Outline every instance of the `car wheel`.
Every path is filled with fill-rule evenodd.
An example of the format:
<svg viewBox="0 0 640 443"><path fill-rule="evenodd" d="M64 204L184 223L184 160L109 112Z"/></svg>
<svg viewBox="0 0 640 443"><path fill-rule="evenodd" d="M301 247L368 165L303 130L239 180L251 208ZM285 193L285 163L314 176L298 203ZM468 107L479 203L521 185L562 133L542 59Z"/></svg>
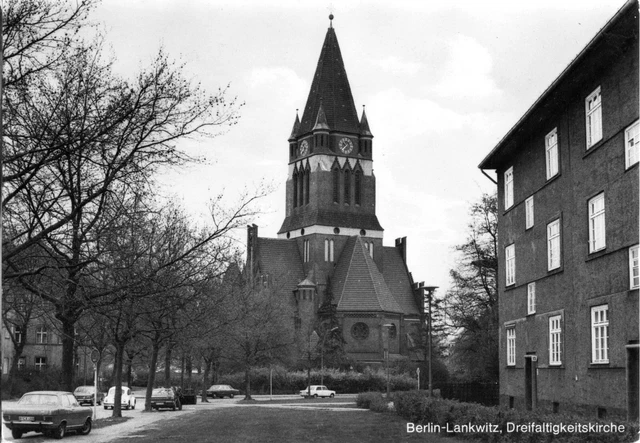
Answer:
<svg viewBox="0 0 640 443"><path fill-rule="evenodd" d="M60 424L53 432L52 430L52 435L54 439L62 439L66 433L66 424L64 423L60 423Z"/></svg>
<svg viewBox="0 0 640 443"><path fill-rule="evenodd" d="M133 405L131 409L135 410L136 403L135 398L133 404Z"/></svg>
<svg viewBox="0 0 640 443"><path fill-rule="evenodd" d="M19 439L22 437L23 433L23 431L16 429L12 429L12 437L15 439Z"/></svg>
<svg viewBox="0 0 640 443"><path fill-rule="evenodd" d="M334 398L334 394L332 394L334 393L330 394L329 398L330 396L330 398Z"/></svg>
<svg viewBox="0 0 640 443"><path fill-rule="evenodd" d="M313 397L315 398L318 398L318 395L316 394L315 393Z"/></svg>
<svg viewBox="0 0 640 443"><path fill-rule="evenodd" d="M89 419L88 417L83 426L80 430L79 432L81 435L85 435L89 434L92 428L92 422L90 418Z"/></svg>
<svg viewBox="0 0 640 443"><path fill-rule="evenodd" d="M229 396L232 400L234 398L234 394L230 394Z"/></svg>
<svg viewBox="0 0 640 443"><path fill-rule="evenodd" d="M104 409L106 410L109 408L105 405L104 404Z"/></svg>

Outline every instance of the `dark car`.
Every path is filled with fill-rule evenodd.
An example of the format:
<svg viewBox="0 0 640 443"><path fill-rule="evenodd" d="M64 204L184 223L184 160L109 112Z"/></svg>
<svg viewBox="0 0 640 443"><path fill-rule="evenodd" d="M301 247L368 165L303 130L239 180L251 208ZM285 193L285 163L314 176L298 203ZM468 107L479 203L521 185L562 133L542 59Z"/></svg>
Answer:
<svg viewBox="0 0 640 443"><path fill-rule="evenodd" d="M182 404L197 404L197 396L195 390L191 388L186 388L182 391L181 400Z"/></svg>
<svg viewBox="0 0 640 443"><path fill-rule="evenodd" d="M24 394L16 405L3 406L3 419L5 424L11 431L14 439L20 439L24 433L33 431L43 433L48 436L60 439L71 429L83 435L89 434L92 428L92 411L79 405L71 392L55 391L35 391Z"/></svg>
<svg viewBox="0 0 640 443"><path fill-rule="evenodd" d="M153 409L169 408L175 411L177 409L182 410L182 405L179 396L176 390L172 388L157 388L152 391L151 402L150 402L152 410Z"/></svg>
<svg viewBox="0 0 640 443"><path fill-rule="evenodd" d="M95 392L95 386L79 386L74 390L73 394L80 405L87 403L94 406L94 401L96 401L97 405L101 405L104 399L104 393L100 392L97 393L97 400L94 396Z"/></svg>
<svg viewBox="0 0 640 443"><path fill-rule="evenodd" d="M232 398L236 395L240 393L239 390L233 388L229 385L212 385L206 392L207 397L216 398L222 398L226 396Z"/></svg>

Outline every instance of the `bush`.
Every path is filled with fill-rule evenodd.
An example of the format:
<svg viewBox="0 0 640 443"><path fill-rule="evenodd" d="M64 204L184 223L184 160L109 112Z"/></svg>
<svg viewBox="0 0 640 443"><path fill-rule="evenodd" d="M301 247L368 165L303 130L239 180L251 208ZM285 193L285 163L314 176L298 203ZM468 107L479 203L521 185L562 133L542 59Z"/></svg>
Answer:
<svg viewBox="0 0 640 443"><path fill-rule="evenodd" d="M428 397L428 393L419 391L393 393L396 413L412 423L439 426L442 431L461 439L470 439L483 442L515 443L552 441L561 443L596 442L601 443L633 442L640 428L637 423L618 421L589 420L581 417L567 414L540 414L536 412L485 406L472 403L461 403L454 400L446 400ZM624 425L624 432L618 433L610 432L606 433L589 430L589 426L610 425ZM587 432L560 432L562 425L575 425L583 427ZM496 433L487 432L483 425L497 425L500 432ZM531 429L532 424L550 426L552 429ZM476 424L479 428L473 429L468 426ZM460 428L461 432L446 432Z"/></svg>

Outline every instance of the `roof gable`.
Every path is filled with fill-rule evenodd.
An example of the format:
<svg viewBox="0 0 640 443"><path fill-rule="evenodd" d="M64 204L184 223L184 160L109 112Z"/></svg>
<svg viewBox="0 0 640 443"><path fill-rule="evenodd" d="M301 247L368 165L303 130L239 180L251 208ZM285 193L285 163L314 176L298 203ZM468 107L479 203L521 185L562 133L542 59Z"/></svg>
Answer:
<svg viewBox="0 0 640 443"><path fill-rule="evenodd" d="M405 314L410 314L419 315L420 313L412 289L412 282L405 264L400 252L397 247L383 247L384 261L383 276L386 283L394 297L403 310Z"/></svg>
<svg viewBox="0 0 640 443"><path fill-rule="evenodd" d="M305 277L299 250L296 242L285 239L257 238L257 240L258 244L256 257L259 271L263 275L267 274L273 283L283 290L290 291L294 291L297 287L298 283L305 279Z"/></svg>

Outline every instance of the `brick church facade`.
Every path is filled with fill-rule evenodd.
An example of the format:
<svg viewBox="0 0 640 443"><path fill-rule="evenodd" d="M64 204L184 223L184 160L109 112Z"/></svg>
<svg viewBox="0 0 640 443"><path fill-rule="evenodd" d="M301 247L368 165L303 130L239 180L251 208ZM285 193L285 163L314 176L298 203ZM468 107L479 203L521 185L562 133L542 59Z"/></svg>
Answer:
<svg viewBox="0 0 640 443"><path fill-rule="evenodd" d="M277 284L278 291L295 306L297 328L302 330L317 326L318 309L327 302L333 305L338 326L343 338L346 355L355 361L367 364L382 363L385 358L384 349L388 346L390 360L422 360L424 355L419 344L423 291L414 284L406 263L406 238L397 239L392 247L383 245L383 229L376 215L376 181L373 172L373 137L364 111L358 116L334 28L329 26L302 117L297 116L288 142L288 175L286 185L286 215L276 238L260 238L257 225L248 226L247 261L254 274L270 284Z"/></svg>

